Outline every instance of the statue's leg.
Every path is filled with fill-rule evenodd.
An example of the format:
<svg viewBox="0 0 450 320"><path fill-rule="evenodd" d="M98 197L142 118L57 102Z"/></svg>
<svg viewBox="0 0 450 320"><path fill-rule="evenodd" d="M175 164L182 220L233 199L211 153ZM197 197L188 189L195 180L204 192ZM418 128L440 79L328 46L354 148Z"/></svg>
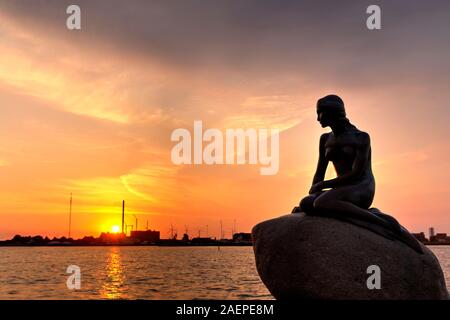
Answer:
<svg viewBox="0 0 450 320"><path fill-rule="evenodd" d="M342 218L348 218L354 220L365 222L366 228L390 239L396 238L403 242L419 253L423 253L421 246L417 240L405 229L402 229L395 219L380 212L374 213L366 209L371 203L371 199L367 197L368 193L370 197L370 190L364 190L363 186L354 185L345 187L338 188L327 191L318 197L314 202L314 207L319 214L332 215L342 215ZM374 228L376 226L382 227L385 231Z"/></svg>
<svg viewBox="0 0 450 320"><path fill-rule="evenodd" d="M303 212L310 215L314 214L314 206L313 204L316 199L319 195L323 193L323 191L317 193L311 194L303 198L300 202L299 206L294 208L292 212L292 213L299 212Z"/></svg>
<svg viewBox="0 0 450 320"><path fill-rule="evenodd" d="M373 214L368 210L362 207L362 203L361 199L363 198L360 194L362 190L356 186L350 186L333 189L325 192L316 199L313 204L315 210L322 211L328 211L346 215L347 217L361 220L376 224L390 230L395 231L390 224L381 218Z"/></svg>
<svg viewBox="0 0 450 320"><path fill-rule="evenodd" d="M402 232L402 227L397 220L393 217L387 214L380 211L379 209L375 208L369 208L371 209L367 209L373 214L376 215L384 220L389 222L399 233Z"/></svg>

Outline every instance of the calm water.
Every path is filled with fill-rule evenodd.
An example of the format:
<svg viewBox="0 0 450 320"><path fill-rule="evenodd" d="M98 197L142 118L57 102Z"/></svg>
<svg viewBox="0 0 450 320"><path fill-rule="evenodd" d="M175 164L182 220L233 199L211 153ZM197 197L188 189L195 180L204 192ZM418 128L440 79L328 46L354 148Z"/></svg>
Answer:
<svg viewBox="0 0 450 320"><path fill-rule="evenodd" d="M255 267L252 247L225 247L218 251L216 247L191 247L187 248L167 247L33 247L22 247L8 248L2 247L0 251L0 299L273 299L260 280ZM65 272L68 265L78 265L81 269L81 290L67 290L66 281L68 276ZM450 283L450 246L430 247L439 259L444 270L448 287Z"/></svg>

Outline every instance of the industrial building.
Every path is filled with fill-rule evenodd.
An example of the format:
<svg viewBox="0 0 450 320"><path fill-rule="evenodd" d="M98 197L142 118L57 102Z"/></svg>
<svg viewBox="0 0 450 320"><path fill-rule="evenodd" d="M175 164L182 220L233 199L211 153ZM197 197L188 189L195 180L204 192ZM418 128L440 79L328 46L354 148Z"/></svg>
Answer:
<svg viewBox="0 0 450 320"><path fill-rule="evenodd" d="M130 239L139 241L140 242L148 242L149 244L158 242L160 239L160 231L146 230L144 231L132 231L131 230Z"/></svg>

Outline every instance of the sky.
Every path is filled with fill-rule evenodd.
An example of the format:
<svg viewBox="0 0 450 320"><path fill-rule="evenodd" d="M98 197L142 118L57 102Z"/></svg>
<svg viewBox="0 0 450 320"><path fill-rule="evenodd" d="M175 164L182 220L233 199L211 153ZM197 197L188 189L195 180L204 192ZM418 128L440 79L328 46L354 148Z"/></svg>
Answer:
<svg viewBox="0 0 450 320"><path fill-rule="evenodd" d="M343 97L350 121L371 135L373 167L377 188L373 206L395 217L412 232L425 231L432 225L437 231L450 233L448 213L450 145L449 141L450 61L450 3L446 1L376 1L381 8L381 30L368 30L366 9L373 1L258 1L142 0L118 1L0 0L0 240L18 235L68 236L69 193L73 194L72 236L97 235L120 223L122 198L126 201L126 224L134 224L137 217L139 228L159 229L163 238L168 236L171 225L180 234L220 236L220 221L228 238L235 223L236 231L247 232L258 222L289 213L308 192L316 164L320 134L326 131L316 122L315 105L318 98L333 92ZM280 165L278 173L272 176L260 176L259 165L174 165L170 157L174 144L169 137L176 128L192 129L194 120L202 120L204 128L278 128L280 132ZM75 2L81 9L81 30L68 30L66 8ZM335 176L330 165L327 178Z"/></svg>

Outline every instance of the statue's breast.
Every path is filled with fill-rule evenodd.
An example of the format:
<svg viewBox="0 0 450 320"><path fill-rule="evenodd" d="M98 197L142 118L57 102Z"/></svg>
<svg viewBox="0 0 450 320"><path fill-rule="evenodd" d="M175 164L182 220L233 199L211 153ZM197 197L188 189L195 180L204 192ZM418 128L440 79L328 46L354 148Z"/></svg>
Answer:
<svg viewBox="0 0 450 320"><path fill-rule="evenodd" d="M355 156L355 148L350 145L344 145L333 143L335 144L326 145L325 148L325 157L330 161L349 160L353 160Z"/></svg>
<svg viewBox="0 0 450 320"><path fill-rule="evenodd" d="M329 147L328 146L325 150L325 158L328 160L334 160L332 159L336 157L336 152L335 148Z"/></svg>
<svg viewBox="0 0 450 320"><path fill-rule="evenodd" d="M355 151L354 147L350 146L345 146L341 148L343 155L348 158L353 158L354 154L355 156Z"/></svg>

